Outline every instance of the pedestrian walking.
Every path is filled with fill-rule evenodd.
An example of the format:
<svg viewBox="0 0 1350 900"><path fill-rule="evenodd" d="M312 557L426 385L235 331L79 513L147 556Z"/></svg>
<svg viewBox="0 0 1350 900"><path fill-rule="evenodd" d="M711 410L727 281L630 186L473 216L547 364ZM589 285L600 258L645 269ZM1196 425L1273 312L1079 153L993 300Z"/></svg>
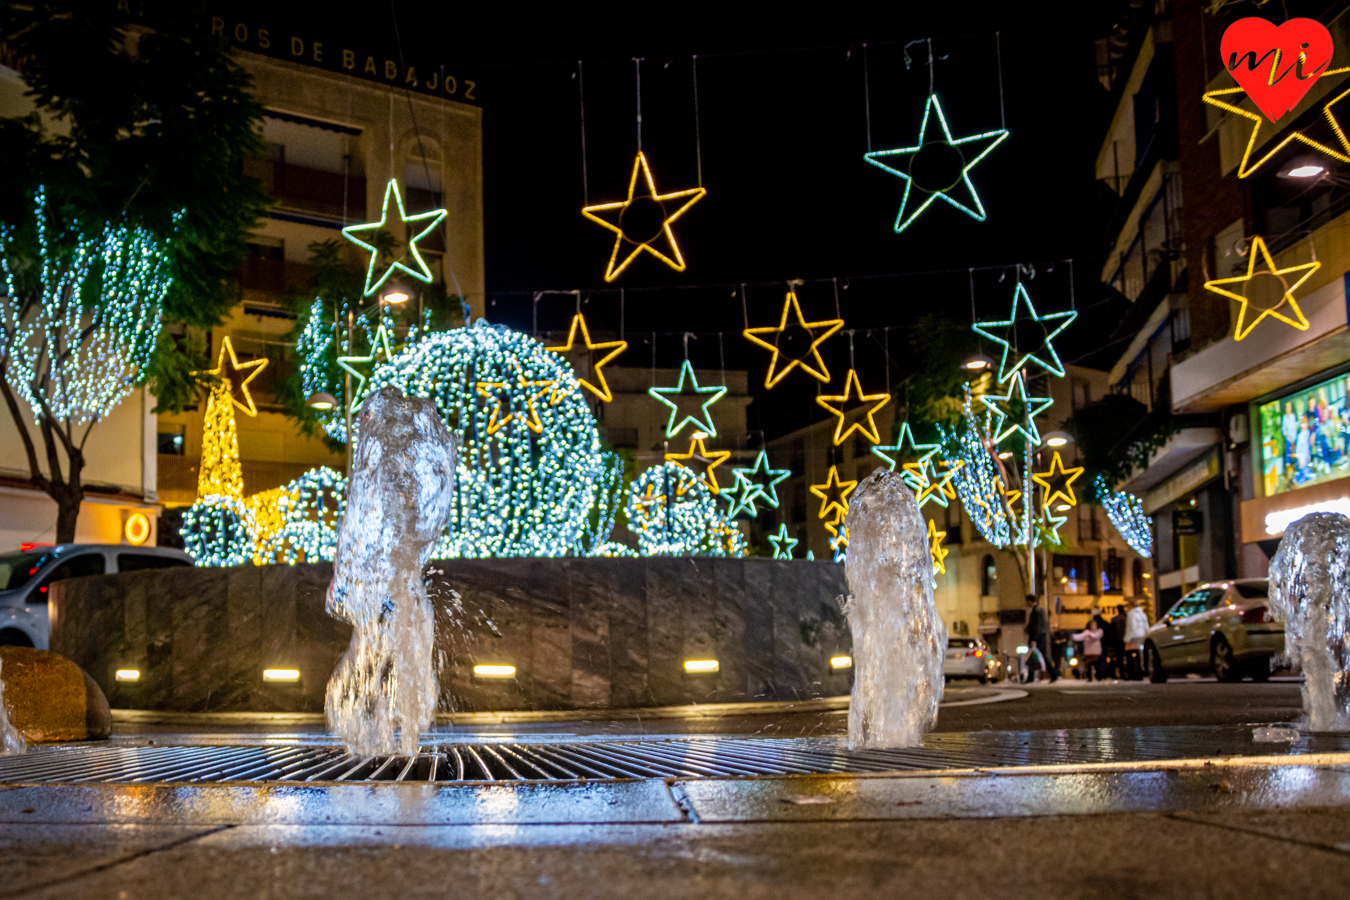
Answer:
<svg viewBox="0 0 1350 900"><path fill-rule="evenodd" d="M1052 683L1059 679L1059 672L1052 659L1049 646L1049 625L1047 613L1043 607L1038 604L1035 595L1028 594L1025 599L1029 609L1027 628L1028 643L1037 647Z"/></svg>
<svg viewBox="0 0 1350 900"><path fill-rule="evenodd" d="M1141 657L1143 642L1149 626L1147 615L1144 609L1142 600L1135 600L1127 615L1126 629L1124 638L1127 658L1128 677L1133 680L1140 680L1143 676L1142 658Z"/></svg>
<svg viewBox="0 0 1350 900"><path fill-rule="evenodd" d="M1083 660L1088 680L1098 677L1097 666L1102 654L1103 629L1097 626L1096 621L1089 621L1088 625L1083 631L1072 635L1072 639L1083 642Z"/></svg>
<svg viewBox="0 0 1350 900"><path fill-rule="evenodd" d="M1126 656L1125 637L1127 626L1126 606L1123 602L1110 621L1107 636L1110 640L1110 651L1111 657L1109 668L1114 677L1122 680L1126 678Z"/></svg>

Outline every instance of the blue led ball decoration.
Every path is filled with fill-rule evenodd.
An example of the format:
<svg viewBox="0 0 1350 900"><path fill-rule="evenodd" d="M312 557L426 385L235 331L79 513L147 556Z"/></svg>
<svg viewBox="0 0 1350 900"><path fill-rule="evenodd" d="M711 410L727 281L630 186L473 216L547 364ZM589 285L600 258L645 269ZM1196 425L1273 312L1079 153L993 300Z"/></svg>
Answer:
<svg viewBox="0 0 1350 900"><path fill-rule="evenodd" d="M198 566L230 566L241 565L252 560L253 541L247 526L248 513L240 500L220 495L211 495L200 499L184 512L180 533L184 541L184 549L194 560Z"/></svg>
<svg viewBox="0 0 1350 900"><path fill-rule="evenodd" d="M597 507L605 507L623 472L602 451L593 415L566 360L529 336L480 321L473 326L419 336L375 370L365 387L366 393L393 386L406 395L432 399L447 426L460 440L455 509L434 554L435 558L590 555L599 551L610 536L605 516L591 515Z"/></svg>

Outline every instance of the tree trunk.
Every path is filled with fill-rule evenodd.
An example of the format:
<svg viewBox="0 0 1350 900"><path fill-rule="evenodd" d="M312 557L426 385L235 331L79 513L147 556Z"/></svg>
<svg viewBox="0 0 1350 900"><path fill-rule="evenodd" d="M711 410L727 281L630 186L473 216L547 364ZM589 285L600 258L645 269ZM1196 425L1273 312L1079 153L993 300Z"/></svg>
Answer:
<svg viewBox="0 0 1350 900"><path fill-rule="evenodd" d="M52 461L52 468L57 477L48 480L47 492L56 501L58 508L56 531L56 544L74 543L77 523L83 497L82 472L84 461L82 451L69 442L70 436L62 434L56 442L62 446L67 455L66 478L58 482L59 470L56 463L56 446L48 446L48 453ZM43 431L44 441L51 444L56 437L55 432L58 425L46 421L44 416Z"/></svg>

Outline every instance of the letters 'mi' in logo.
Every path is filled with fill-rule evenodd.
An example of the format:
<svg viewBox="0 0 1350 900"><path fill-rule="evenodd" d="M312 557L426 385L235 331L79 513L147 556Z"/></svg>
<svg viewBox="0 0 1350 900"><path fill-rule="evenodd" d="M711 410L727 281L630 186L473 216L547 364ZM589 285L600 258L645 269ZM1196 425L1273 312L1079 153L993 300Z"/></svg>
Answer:
<svg viewBox="0 0 1350 900"><path fill-rule="evenodd" d="M1331 61L1334 48L1330 32L1321 22L1307 18L1290 19L1278 26L1264 18L1250 17L1235 21L1224 33L1221 43L1221 53L1227 70L1267 118L1275 122L1302 100L1320 75L1326 71Z"/></svg>

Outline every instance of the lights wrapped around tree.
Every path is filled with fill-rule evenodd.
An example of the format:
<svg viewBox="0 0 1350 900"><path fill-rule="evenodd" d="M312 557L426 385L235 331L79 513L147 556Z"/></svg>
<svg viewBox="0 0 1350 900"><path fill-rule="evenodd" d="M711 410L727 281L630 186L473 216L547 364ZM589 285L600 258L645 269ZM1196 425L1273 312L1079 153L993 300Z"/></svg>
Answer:
<svg viewBox="0 0 1350 900"><path fill-rule="evenodd" d="M77 428L104 418L138 383L159 338L163 299L173 280L164 245L148 231L123 225L105 227L97 236L82 235L79 222L73 222L66 233L53 234L45 190L39 187L33 197L38 257L44 262L33 275L41 289L34 302L32 293L18 290L8 261L15 253L16 229L0 224L0 273L4 290L0 300L0 358L6 359L9 383L36 414L43 410Z"/></svg>
<svg viewBox="0 0 1350 900"><path fill-rule="evenodd" d="M1006 547L1015 542L1021 530L1011 508L1002 471L996 453L995 431L999 418L989 410L977 415L968 392L965 399L963 420L953 432L938 426L946 443L955 449L955 461L961 464L952 468L952 483L972 522L988 542L998 547Z"/></svg>
<svg viewBox="0 0 1350 900"><path fill-rule="evenodd" d="M712 493L692 470L676 463L666 462L647 469L635 480L629 492L626 506L629 528L637 535L640 554L644 556L696 556L741 557L747 554L743 535L720 509Z"/></svg>
<svg viewBox="0 0 1350 900"><path fill-rule="evenodd" d="M601 552L610 538L602 517L591 515L622 479L622 468L602 455L594 418L566 361L527 335L481 322L472 326L422 335L376 369L366 386L369 391L395 386L406 395L432 399L441 417L460 442L456 503L446 530L432 555L439 558L588 555ZM502 386L487 398L477 389L481 382ZM552 383L546 391L520 385Z"/></svg>
<svg viewBox="0 0 1350 900"><path fill-rule="evenodd" d="M1096 497L1119 534L1134 551L1144 558L1151 558L1153 541L1152 520L1145 514L1142 501L1136 496L1127 492L1111 490L1103 476L1099 475L1094 479L1093 486Z"/></svg>

